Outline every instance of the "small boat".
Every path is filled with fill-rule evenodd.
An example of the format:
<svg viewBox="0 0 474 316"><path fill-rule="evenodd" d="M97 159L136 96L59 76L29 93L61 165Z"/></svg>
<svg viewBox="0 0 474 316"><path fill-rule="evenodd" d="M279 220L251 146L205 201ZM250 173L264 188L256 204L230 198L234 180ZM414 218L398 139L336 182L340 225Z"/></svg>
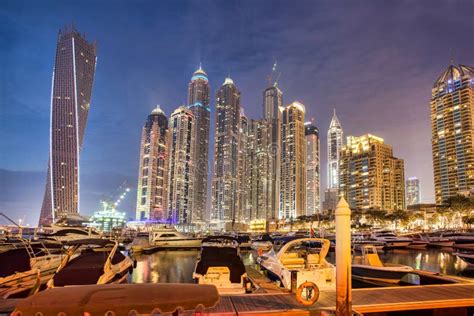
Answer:
<svg viewBox="0 0 474 316"><path fill-rule="evenodd" d="M245 266L240 256L239 244L236 238L229 236L210 236L203 239L202 243L201 252L196 264L193 277L198 284L211 284L216 286L220 294L241 294L250 290L251 284L247 277Z"/></svg>
<svg viewBox="0 0 474 316"><path fill-rule="evenodd" d="M412 239L412 241L407 247L407 248L412 249L426 249L426 248L429 243L429 242L426 237L420 234L412 234L410 235L406 235L403 237L407 237Z"/></svg>
<svg viewBox="0 0 474 316"><path fill-rule="evenodd" d="M462 245L463 246L470 246L474 247L474 235L467 234L463 233L445 233L441 235L441 237L445 237L449 239L450 241L454 241L454 247Z"/></svg>
<svg viewBox="0 0 474 316"><path fill-rule="evenodd" d="M273 240L270 236L269 234L265 234L258 236L252 240L251 245L251 249L258 251L268 252L273 246Z"/></svg>
<svg viewBox="0 0 474 316"><path fill-rule="evenodd" d="M87 239L83 240L76 240L66 243L69 247L67 256L63 260L52 279L48 281L48 288L76 285L99 284L122 283L133 269L133 261L128 257L118 251L119 243L103 239ZM77 252L81 253L75 257L72 256Z"/></svg>
<svg viewBox="0 0 474 316"><path fill-rule="evenodd" d="M411 238L396 236L392 231L388 230L384 230L380 231L374 232L373 237L374 240L379 242L383 242L384 244L384 248L390 249L399 248L404 248L411 244L412 243L412 239Z"/></svg>
<svg viewBox="0 0 474 316"><path fill-rule="evenodd" d="M280 283L280 285L289 290L293 287L299 288L308 282L312 283L320 290L335 290L335 267L326 260L326 257L330 247L330 241L326 239L316 238L302 238L292 240L287 243L276 253L273 249L269 252L259 257L257 261L260 265L267 273L268 277ZM292 282L292 277L295 282Z"/></svg>
<svg viewBox="0 0 474 316"><path fill-rule="evenodd" d="M432 248L436 248L453 247L455 243L454 241L449 239L449 238L438 236L433 235L431 236L429 235L426 237L429 243L428 242L428 247Z"/></svg>
<svg viewBox="0 0 474 316"><path fill-rule="evenodd" d="M242 234L240 233L235 236L239 244L240 249L250 249L251 247L251 239L249 235L247 234Z"/></svg>
<svg viewBox="0 0 474 316"><path fill-rule="evenodd" d="M371 239L369 235L361 233L355 233L353 234L352 235L352 244L354 249L360 251L361 251L362 247L366 245L373 245L378 251L382 251L385 245L385 243L380 241L377 241L373 239Z"/></svg>
<svg viewBox="0 0 474 316"><path fill-rule="evenodd" d="M464 252L456 252L452 254L456 255L459 258L465 262L469 265L474 265L474 252L470 253Z"/></svg>
<svg viewBox="0 0 474 316"><path fill-rule="evenodd" d="M374 246L368 245L362 246L362 256L356 256L352 265L352 278L360 280L368 283L383 284L398 284L403 277L408 273L414 271L411 267L404 265L386 263L382 263L378 255L377 250Z"/></svg>
<svg viewBox="0 0 474 316"><path fill-rule="evenodd" d="M51 254L46 247L40 247L36 242L33 247L32 243L23 239L21 243L10 244L9 249L4 248L0 255L0 297L6 298L25 297L36 292L52 278L55 272L61 263L63 258L62 254Z"/></svg>
<svg viewBox="0 0 474 316"><path fill-rule="evenodd" d="M143 250L145 253L161 249L199 249L201 246L201 238L193 238L179 232L174 228L168 228L163 228L154 230L149 233L149 241L150 247L144 248Z"/></svg>

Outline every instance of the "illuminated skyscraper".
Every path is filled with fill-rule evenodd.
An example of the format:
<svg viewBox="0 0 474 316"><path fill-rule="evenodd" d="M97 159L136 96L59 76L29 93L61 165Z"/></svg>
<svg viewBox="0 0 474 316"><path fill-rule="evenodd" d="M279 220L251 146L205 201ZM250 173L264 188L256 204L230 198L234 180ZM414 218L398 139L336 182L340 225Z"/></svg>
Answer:
<svg viewBox="0 0 474 316"><path fill-rule="evenodd" d="M168 208L168 167L169 159L168 146L169 141L168 120L164 113L158 105L148 117L142 130L137 194L136 220L156 220L166 222L168 218L167 210Z"/></svg>
<svg viewBox="0 0 474 316"><path fill-rule="evenodd" d="M263 94L263 102L264 118L270 125L269 135L270 139L267 145L271 154L271 166L268 181L270 181L270 190L268 193L271 197L270 213L268 214L268 218L278 218L279 212L280 194L279 196L280 184L281 160L281 112L280 108L282 108L282 92L275 82L272 86L266 89Z"/></svg>
<svg viewBox="0 0 474 316"><path fill-rule="evenodd" d="M241 123L240 108L240 92L230 78L226 78L223 84L216 93L215 139L214 154L214 163L212 185L211 210L211 220L216 223L234 222L238 204L238 164L239 142L239 131Z"/></svg>
<svg viewBox="0 0 474 316"><path fill-rule="evenodd" d="M432 149L436 203L441 204L449 197L468 192L474 190L474 67L462 65L450 65L435 82L432 91L432 96L430 104L431 112L432 138Z"/></svg>
<svg viewBox="0 0 474 316"><path fill-rule="evenodd" d="M272 164L273 154L271 151L271 132L272 124L264 119L262 120L252 120L249 127L248 148L248 168L247 177L250 181L250 186L248 195L249 203L246 216L246 220L266 220L272 218L273 211L272 206L272 183L271 179L272 175Z"/></svg>
<svg viewBox="0 0 474 316"><path fill-rule="evenodd" d="M281 160L280 212L279 218L295 218L302 215L306 215L306 176L305 159L306 153L305 130L304 124L305 118L305 108L303 104L296 101L282 109L282 131Z"/></svg>
<svg viewBox="0 0 474 316"><path fill-rule="evenodd" d="M340 194L346 198L351 208L363 209L374 208L390 211L405 209L404 174L404 160L393 157L392 147L384 143L383 139L373 135L368 134L359 137L349 136L347 139L347 144L341 149L340 166L340 183L339 188Z"/></svg>
<svg viewBox="0 0 474 316"><path fill-rule="evenodd" d="M80 187L80 151L82 146L91 99L92 89L96 66L96 45L87 41L73 26L59 32L56 51L55 65L53 71L51 98L50 152L45 192L39 221L39 225L47 225L56 219L79 213Z"/></svg>
<svg viewBox="0 0 474 316"><path fill-rule="evenodd" d="M195 121L194 150L194 157L193 159L195 167L193 186L194 195L193 208L193 223L204 222L206 215L207 196L208 166L209 137L210 125L210 109L209 105L210 91L210 87L207 74L200 66L194 73L188 86L188 105L194 115Z"/></svg>
<svg viewBox="0 0 474 316"><path fill-rule="evenodd" d="M306 122L305 125L306 151L306 215L312 215L320 212L320 137L318 128L310 122Z"/></svg>
<svg viewBox="0 0 474 316"><path fill-rule="evenodd" d="M343 145L343 131L340 123L336 115L335 109L333 115L330 125L327 136L328 166L328 188L333 189L338 189L339 185L339 169L340 151Z"/></svg>
<svg viewBox="0 0 474 316"><path fill-rule="evenodd" d="M245 114L243 109L241 106L240 111L239 136L238 141L238 154L237 158L238 170L238 179L237 188L238 204L235 219L236 222L245 222L245 215L247 212L249 200L250 180L247 173L248 171L248 138L249 122L248 118Z"/></svg>
<svg viewBox="0 0 474 316"><path fill-rule="evenodd" d="M406 179L406 202L407 206L413 205L421 203L420 198L420 191L419 182L418 178L414 177L413 177Z"/></svg>
<svg viewBox="0 0 474 316"><path fill-rule="evenodd" d="M194 152L195 120L192 111L185 106L181 106L172 113L169 122L169 131L170 135L169 142L169 175L168 198L168 207L169 211L168 216L171 222L179 224L192 224L194 221L193 194L194 184L193 186L194 176Z"/></svg>

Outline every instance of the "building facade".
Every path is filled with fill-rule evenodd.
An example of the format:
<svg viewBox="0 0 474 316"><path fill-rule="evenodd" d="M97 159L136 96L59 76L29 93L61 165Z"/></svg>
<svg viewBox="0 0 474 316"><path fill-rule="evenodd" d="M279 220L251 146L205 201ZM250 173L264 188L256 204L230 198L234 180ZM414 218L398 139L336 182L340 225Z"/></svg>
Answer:
<svg viewBox="0 0 474 316"><path fill-rule="evenodd" d="M168 120L165 114L158 105L147 118L143 128L141 137L140 154L139 170L137 191L136 220L153 220L166 222L168 219L168 170L169 158L168 147L169 143Z"/></svg>
<svg viewBox="0 0 474 316"><path fill-rule="evenodd" d="M296 101L285 107L282 113L281 166L280 204L279 213L279 218L290 219L306 214L306 174L305 161L306 155L305 132L304 121L305 123L305 106Z"/></svg>
<svg viewBox="0 0 474 316"><path fill-rule="evenodd" d="M195 121L194 147L194 155L193 159L195 167L193 185L194 198L193 205L193 221L196 225L199 222L203 223L206 220L208 171L208 163L210 120L210 87L207 74L201 67L194 72L188 87L188 105L193 113Z"/></svg>
<svg viewBox="0 0 474 316"><path fill-rule="evenodd" d="M313 122L306 122L305 125L306 153L306 215L312 215L320 212L320 137L318 128L311 123Z"/></svg>
<svg viewBox="0 0 474 316"><path fill-rule="evenodd" d="M421 204L419 179L415 177L411 177L406 180L406 202L407 206L419 204Z"/></svg>
<svg viewBox="0 0 474 316"><path fill-rule="evenodd" d="M345 197L351 208L364 209L374 208L388 211L401 210L405 210L404 173L404 160L393 157L392 147L384 143L383 138L368 134L359 137L349 136L347 139L347 144L341 149L340 170L340 183L339 187L340 195Z"/></svg>
<svg viewBox="0 0 474 316"><path fill-rule="evenodd" d="M238 171L237 195L238 199L237 204L237 209L235 217L235 221L241 223L245 223L245 216L248 211L249 206L249 202L250 180L247 173L248 171L248 153L249 155L248 146L248 141L249 119L245 114L243 108L241 107L240 111L239 132L238 138L237 173Z"/></svg>
<svg viewBox="0 0 474 316"><path fill-rule="evenodd" d="M231 78L226 78L223 84L216 93L215 136L213 176L212 181L211 212L211 221L217 224L234 223L238 205L238 163L239 141L239 135L241 119L240 112L240 92L235 85Z"/></svg>
<svg viewBox="0 0 474 316"><path fill-rule="evenodd" d="M343 131L340 123L336 115L336 111L334 109L333 115L327 134L327 181L328 187L325 193L325 197L324 208L327 210L335 210L338 201L339 195L338 191L339 187L339 174L340 154L343 144Z"/></svg>
<svg viewBox="0 0 474 316"><path fill-rule="evenodd" d="M431 113L432 139L432 149L436 203L441 204L449 197L468 192L474 189L474 67L462 65L450 65L434 83L430 105Z"/></svg>
<svg viewBox="0 0 474 316"><path fill-rule="evenodd" d="M263 119L261 120L251 120L249 127L248 146L248 169L247 176L250 181L249 190L249 204L247 209L246 218L247 221L262 220L268 220L273 218L272 182L272 174L273 176L272 164L273 154L271 151L271 135L272 123Z"/></svg>
<svg viewBox="0 0 474 316"><path fill-rule="evenodd" d="M185 106L181 106L171 114L169 122L169 163L168 208L168 217L172 223L180 225L189 225L194 223L194 209L193 205L194 199L194 173L195 167L193 159L195 157L194 153L195 145L195 118L192 111Z"/></svg>
<svg viewBox="0 0 474 316"><path fill-rule="evenodd" d="M57 43L55 62L52 79L51 104L50 147L46 186L38 225L48 225L57 219L66 217L70 214L78 214L80 207L80 153L83 142L87 119L91 101L92 89L96 66L96 44L89 42L73 26L59 32Z"/></svg>
<svg viewBox="0 0 474 316"><path fill-rule="evenodd" d="M277 219L279 215L280 197L279 190L280 190L281 156L281 117L283 105L283 97L282 92L275 82L273 85L265 90L263 94L263 110L264 118L270 125L268 146L271 157L271 168L268 179L270 182L270 190L268 193L271 197L271 201L270 212L268 216L269 219Z"/></svg>

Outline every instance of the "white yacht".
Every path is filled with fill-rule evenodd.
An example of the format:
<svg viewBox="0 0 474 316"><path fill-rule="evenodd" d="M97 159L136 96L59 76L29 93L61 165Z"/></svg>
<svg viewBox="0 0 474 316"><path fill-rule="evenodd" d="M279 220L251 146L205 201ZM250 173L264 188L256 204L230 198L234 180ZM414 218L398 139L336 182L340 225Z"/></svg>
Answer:
<svg viewBox="0 0 474 316"><path fill-rule="evenodd" d="M149 234L149 249L144 247L144 253L151 249L155 250L162 249L184 249L188 248L193 249L199 249L201 246L201 238L195 238L187 236L181 233L174 228L168 228L164 228L152 230Z"/></svg>
<svg viewBox="0 0 474 316"><path fill-rule="evenodd" d="M261 252L266 252L270 250L273 246L273 239L271 238L269 234L265 234L258 236L254 239L251 240L251 249Z"/></svg>
<svg viewBox="0 0 474 316"><path fill-rule="evenodd" d="M378 255L377 250L374 246L366 245L362 247L362 256L356 256L352 265L352 277L369 283L384 284L388 283L391 284L397 284L405 275L414 270L411 267L403 265L396 264L382 263Z"/></svg>
<svg viewBox="0 0 474 316"><path fill-rule="evenodd" d="M280 282L281 286L290 290L292 286L292 272L296 274L296 282L294 285L297 289L303 284L310 282L314 284L320 290L335 290L335 267L326 260L326 257L330 247L330 241L326 239L316 238L300 238L287 242L276 254L273 249L259 257L257 261L263 269L267 271L268 277Z"/></svg>
<svg viewBox="0 0 474 316"><path fill-rule="evenodd" d="M243 294L251 289L251 284L247 277L245 266L240 256L239 243L237 239L229 236L210 236L203 239L202 244L201 252L196 264L193 277L198 284L211 284L215 286L220 294Z"/></svg>
<svg viewBox="0 0 474 316"><path fill-rule="evenodd" d="M392 249L393 248L404 248L408 246L412 243L412 239L407 237L402 237L395 235L392 231L388 230L380 230L382 231L377 231L373 233L372 239L379 242L383 242L384 244L384 248Z"/></svg>

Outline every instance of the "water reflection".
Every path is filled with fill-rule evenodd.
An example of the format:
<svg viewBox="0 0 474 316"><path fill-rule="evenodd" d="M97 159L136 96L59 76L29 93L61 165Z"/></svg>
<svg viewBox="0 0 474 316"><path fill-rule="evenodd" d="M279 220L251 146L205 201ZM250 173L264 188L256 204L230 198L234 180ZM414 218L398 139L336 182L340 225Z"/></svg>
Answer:
<svg viewBox="0 0 474 316"><path fill-rule="evenodd" d="M192 276L199 251L194 250L192 251L160 251L150 255L143 255L135 258L137 261L137 266L130 278L128 282L137 283L194 283ZM452 275L459 275L474 278L474 266L469 267L465 262L453 255L451 249L434 249L420 250L400 249L382 252L379 254L383 262L407 265L417 269ZM257 257L256 252L242 252L242 257L245 265L254 265ZM334 252L328 254L328 261L335 263L335 258Z"/></svg>
<svg viewBox="0 0 474 316"><path fill-rule="evenodd" d="M134 258L137 260L137 266L134 270L129 281L132 283L193 283L192 275L194 270L196 259L199 253L196 249L189 251L160 251L150 255L142 255Z"/></svg>

